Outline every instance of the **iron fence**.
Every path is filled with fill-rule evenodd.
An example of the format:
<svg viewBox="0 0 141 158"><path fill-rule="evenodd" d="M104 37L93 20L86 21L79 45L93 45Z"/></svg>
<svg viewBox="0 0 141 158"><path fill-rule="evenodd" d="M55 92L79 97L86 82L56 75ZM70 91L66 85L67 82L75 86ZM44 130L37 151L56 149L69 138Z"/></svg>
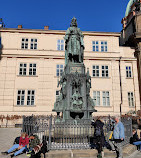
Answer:
<svg viewBox="0 0 141 158"><path fill-rule="evenodd" d="M87 149L91 148L91 144L93 139L94 131L93 125L92 127L91 124L82 123L76 124L78 123L60 123L62 124L57 123L57 119L56 116L51 116L53 115L47 116L32 116L34 115L25 117L24 115L23 120L23 124L22 131L25 132L30 135L31 134L36 134L42 142L43 139L47 141L48 146L49 150L68 149ZM121 122L122 121L124 125L125 129L125 135L126 137L124 142L123 145L125 145L130 142L129 141L130 136L131 138L132 132L132 119L128 117L126 118L122 118ZM112 119L110 116L108 117L103 117L104 127L104 132L105 136L111 129L112 131L113 123Z"/></svg>

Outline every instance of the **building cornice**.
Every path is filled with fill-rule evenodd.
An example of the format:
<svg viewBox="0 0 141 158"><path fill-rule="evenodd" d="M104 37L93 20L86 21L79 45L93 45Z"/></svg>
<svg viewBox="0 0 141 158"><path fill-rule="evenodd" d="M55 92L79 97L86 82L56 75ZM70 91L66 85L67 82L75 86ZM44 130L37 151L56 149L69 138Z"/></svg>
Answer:
<svg viewBox="0 0 141 158"><path fill-rule="evenodd" d="M8 28L2 28L0 31L1 32L17 33L21 33L36 34L54 34L61 35L65 35L66 31L67 30L49 30L33 29L24 29ZM113 36L120 37L121 33L119 32L104 32L88 31L82 31L83 33L83 35L96 36Z"/></svg>
<svg viewBox="0 0 141 158"><path fill-rule="evenodd" d="M61 52L65 54L65 51L62 50L62 51L59 50L52 50L52 49L34 49L34 50L32 49L3 48L3 49L0 49L1 51L6 51L7 50L9 51L10 50L11 51L15 50L15 51L23 51L24 52L26 51L26 52L29 51L29 52L38 52L39 51L39 52L42 51L42 52ZM94 52L94 51L84 51L84 53L95 53L95 54L100 53L101 54L101 53L103 54L104 53L108 54L108 53L120 53L120 52L110 52L108 51L108 52L101 52L99 51L99 52ZM125 48L123 46L120 47ZM126 47L125 47L126 48ZM130 47L129 48L130 48Z"/></svg>
<svg viewBox="0 0 141 158"><path fill-rule="evenodd" d="M10 58L34 58L38 59L42 58L47 59L63 59L64 61L65 57L63 54L63 56L57 55L32 55L26 54L28 55L22 54L24 55L19 54L21 55L13 54L3 54L2 53L1 58L5 57ZM100 57L84 56L84 60L105 60L110 61L112 60L119 61L119 59L122 61L136 61L137 59L133 57L121 57L123 58L117 57Z"/></svg>

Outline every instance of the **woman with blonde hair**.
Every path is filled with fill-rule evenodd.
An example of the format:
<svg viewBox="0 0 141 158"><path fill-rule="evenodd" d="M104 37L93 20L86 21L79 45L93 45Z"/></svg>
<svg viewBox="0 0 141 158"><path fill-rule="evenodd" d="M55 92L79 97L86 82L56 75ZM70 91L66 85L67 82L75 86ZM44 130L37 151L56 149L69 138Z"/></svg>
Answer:
<svg viewBox="0 0 141 158"><path fill-rule="evenodd" d="M14 144L8 151L2 152L3 155L7 155L13 151L13 150L17 149L19 150L14 153L15 154L10 155L11 157L11 158L18 155L23 152L26 147L24 146L28 146L29 142L29 139L27 134L26 133L22 133L19 141L19 144Z"/></svg>

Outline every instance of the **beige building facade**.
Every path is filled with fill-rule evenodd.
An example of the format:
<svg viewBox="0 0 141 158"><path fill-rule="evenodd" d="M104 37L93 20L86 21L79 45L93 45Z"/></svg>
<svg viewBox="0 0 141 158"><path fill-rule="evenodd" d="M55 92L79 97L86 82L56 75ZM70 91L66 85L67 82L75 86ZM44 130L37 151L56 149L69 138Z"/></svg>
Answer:
<svg viewBox="0 0 141 158"><path fill-rule="evenodd" d="M121 32L121 36L120 43L121 45L128 46L135 48L135 52L134 54L137 59L138 75L139 84L140 94L140 103L141 101L141 0L129 0L126 10L125 16L122 20L123 28Z"/></svg>
<svg viewBox="0 0 141 158"><path fill-rule="evenodd" d="M4 28L0 29L1 43L0 78L0 115L29 115L33 114L37 115L56 114L52 112L56 98L59 94L59 87L57 88L58 79L59 79L65 65L65 46L63 37L65 36L65 31L49 30L46 26L44 30L23 29L20 25L17 29ZM131 110L136 111L140 110L139 87L138 83L137 60L134 56L135 50L129 47L119 46L119 41L120 33L108 32L89 32L83 31L85 48L84 55L84 63L87 69L88 67L92 78L92 86L90 94L94 100L97 112L93 115L106 115L125 114Z"/></svg>

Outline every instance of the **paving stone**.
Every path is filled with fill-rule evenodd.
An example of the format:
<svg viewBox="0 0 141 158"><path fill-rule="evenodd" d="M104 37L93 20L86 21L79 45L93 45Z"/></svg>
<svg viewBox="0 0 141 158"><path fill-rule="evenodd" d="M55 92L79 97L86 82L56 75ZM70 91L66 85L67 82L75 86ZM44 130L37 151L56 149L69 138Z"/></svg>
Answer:
<svg viewBox="0 0 141 158"><path fill-rule="evenodd" d="M123 156L125 157L129 156L137 150L137 147L134 145L128 144L130 145L125 146L123 152Z"/></svg>

